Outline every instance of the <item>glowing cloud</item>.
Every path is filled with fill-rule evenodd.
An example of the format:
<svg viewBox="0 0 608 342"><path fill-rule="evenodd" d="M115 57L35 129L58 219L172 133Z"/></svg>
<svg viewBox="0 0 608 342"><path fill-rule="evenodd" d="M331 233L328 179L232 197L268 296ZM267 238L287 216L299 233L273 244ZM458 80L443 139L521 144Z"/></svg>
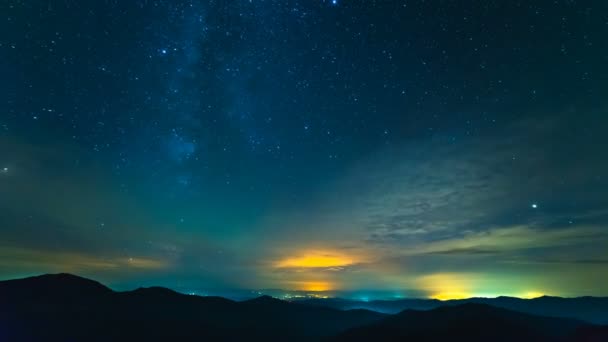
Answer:
<svg viewBox="0 0 608 342"><path fill-rule="evenodd" d="M295 257L289 257L279 261L274 266L278 268L321 268L342 267L354 264L354 260L351 258L346 256L329 253L315 252L309 252Z"/></svg>
<svg viewBox="0 0 608 342"><path fill-rule="evenodd" d="M422 288L427 289L431 293L429 297L435 299L443 300L460 299L472 297L470 290L471 290L471 283L470 278L464 275L445 273L439 273L421 277L418 281Z"/></svg>
<svg viewBox="0 0 608 342"><path fill-rule="evenodd" d="M530 284L517 278L513 279L507 276L499 276L491 274L467 273L437 273L418 277L416 284L418 287L423 288L428 291L430 298L442 300L465 299L465 298L478 297L490 298L503 295L529 299L543 296L546 293L535 290L530 290Z"/></svg>

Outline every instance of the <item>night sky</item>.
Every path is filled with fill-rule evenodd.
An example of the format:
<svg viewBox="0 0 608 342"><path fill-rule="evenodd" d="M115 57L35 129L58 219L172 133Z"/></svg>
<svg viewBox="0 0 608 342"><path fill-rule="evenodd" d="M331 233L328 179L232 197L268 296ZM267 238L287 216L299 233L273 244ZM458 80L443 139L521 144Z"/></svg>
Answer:
<svg viewBox="0 0 608 342"><path fill-rule="evenodd" d="M254 0L131 0L6 0L0 8L0 279L67 271L100 280L119 290L157 284L180 290L270 289L389 293L399 296L454 298L473 296L608 295L608 1L550 1Z"/></svg>

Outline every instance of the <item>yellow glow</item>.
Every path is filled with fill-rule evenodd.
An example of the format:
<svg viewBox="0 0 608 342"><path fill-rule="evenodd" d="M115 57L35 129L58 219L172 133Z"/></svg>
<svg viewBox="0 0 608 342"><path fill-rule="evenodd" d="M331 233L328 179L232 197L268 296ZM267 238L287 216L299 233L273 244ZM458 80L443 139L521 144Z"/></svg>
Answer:
<svg viewBox="0 0 608 342"><path fill-rule="evenodd" d="M329 253L314 252L310 252L300 256L287 258L276 263L276 267L281 268L315 268L338 267L348 266L354 263L352 259L346 256Z"/></svg>
<svg viewBox="0 0 608 342"><path fill-rule="evenodd" d="M418 278L415 284L416 287L426 290L430 293L430 298L442 300L464 299L474 297L483 297L487 298L496 297L502 295L529 299L543 296L546 293L535 290L527 290L524 282L519 280L513 281L508 278L498 278L492 275L469 273L434 273L436 274L425 275Z"/></svg>
<svg viewBox="0 0 608 342"><path fill-rule="evenodd" d="M541 297L545 295L544 293L532 291L530 292L528 292L517 297L528 299L531 299Z"/></svg>
<svg viewBox="0 0 608 342"><path fill-rule="evenodd" d="M472 285L471 278L464 274L444 273L437 273L420 277L417 282L419 287L427 290L432 293L431 298L442 300L461 299L468 298L473 296L471 291Z"/></svg>
<svg viewBox="0 0 608 342"><path fill-rule="evenodd" d="M444 292L442 293L438 293L431 296L430 297L430 298L444 301L445 300L464 299L474 297L471 294L462 292Z"/></svg>

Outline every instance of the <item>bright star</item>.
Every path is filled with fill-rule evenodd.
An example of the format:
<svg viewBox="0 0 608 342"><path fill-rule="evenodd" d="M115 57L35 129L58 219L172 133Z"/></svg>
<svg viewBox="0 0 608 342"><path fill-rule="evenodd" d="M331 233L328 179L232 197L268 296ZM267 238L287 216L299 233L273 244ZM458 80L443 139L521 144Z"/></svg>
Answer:
<svg viewBox="0 0 608 342"><path fill-rule="evenodd" d="M539 206L535 203L530 206L534 209L537 209L538 207Z"/></svg>

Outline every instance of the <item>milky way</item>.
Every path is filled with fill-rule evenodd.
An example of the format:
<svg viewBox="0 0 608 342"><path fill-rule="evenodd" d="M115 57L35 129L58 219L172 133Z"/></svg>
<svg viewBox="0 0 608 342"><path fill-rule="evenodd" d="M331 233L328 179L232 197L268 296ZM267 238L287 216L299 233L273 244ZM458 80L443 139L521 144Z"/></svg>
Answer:
<svg viewBox="0 0 608 342"><path fill-rule="evenodd" d="M605 1L502 2L484 1L268 1L254 0L216 1L11 1L0 4L3 15L0 28L0 279L50 272L70 272L99 279L118 289L154 284L168 286L181 291L278 288L313 291L375 291L408 296L455 298L477 295L608 295L608 135L608 40L608 6Z"/></svg>

